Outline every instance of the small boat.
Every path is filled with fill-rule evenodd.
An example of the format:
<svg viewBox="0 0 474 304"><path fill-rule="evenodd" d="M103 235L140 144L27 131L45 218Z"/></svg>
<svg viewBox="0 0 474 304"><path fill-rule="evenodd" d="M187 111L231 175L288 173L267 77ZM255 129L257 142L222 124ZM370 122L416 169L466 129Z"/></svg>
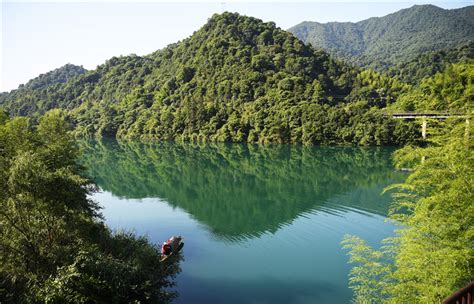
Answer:
<svg viewBox="0 0 474 304"><path fill-rule="evenodd" d="M184 243L182 237L178 236L180 237L172 237L163 244L163 248L165 245L167 245L171 246L172 251L168 254L165 254L163 249L162 250L162 257L160 258L160 262L162 262L174 256L175 255L184 247Z"/></svg>

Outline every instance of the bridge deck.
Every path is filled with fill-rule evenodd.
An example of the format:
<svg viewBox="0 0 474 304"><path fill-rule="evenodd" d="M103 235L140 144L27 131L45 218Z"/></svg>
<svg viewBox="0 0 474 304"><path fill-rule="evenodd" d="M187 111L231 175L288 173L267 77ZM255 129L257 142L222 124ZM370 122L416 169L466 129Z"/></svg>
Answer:
<svg viewBox="0 0 474 304"><path fill-rule="evenodd" d="M396 119L405 119L426 118L430 118L445 119L451 117L457 117L464 118L468 116L466 114L456 113L432 113L434 112L418 113L407 112L405 113L387 113L386 115Z"/></svg>

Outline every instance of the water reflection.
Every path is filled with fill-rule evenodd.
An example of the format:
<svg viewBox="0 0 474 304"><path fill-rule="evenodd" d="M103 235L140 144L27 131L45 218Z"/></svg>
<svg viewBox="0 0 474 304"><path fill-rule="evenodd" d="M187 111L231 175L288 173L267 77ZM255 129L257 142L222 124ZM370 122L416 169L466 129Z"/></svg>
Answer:
<svg viewBox="0 0 474 304"><path fill-rule="evenodd" d="M401 180L401 176L393 171L390 162L391 149L371 149L332 147L264 146L213 144L200 145L194 144L122 142L108 140L97 142L84 142L84 163L90 170L90 175L102 189L122 198L132 199L161 198L174 207L180 207L210 230L216 238L232 242L276 232L281 227L290 224L297 218L320 212L336 215L350 211L382 215L386 215L390 198L379 194L381 189L392 182Z"/></svg>

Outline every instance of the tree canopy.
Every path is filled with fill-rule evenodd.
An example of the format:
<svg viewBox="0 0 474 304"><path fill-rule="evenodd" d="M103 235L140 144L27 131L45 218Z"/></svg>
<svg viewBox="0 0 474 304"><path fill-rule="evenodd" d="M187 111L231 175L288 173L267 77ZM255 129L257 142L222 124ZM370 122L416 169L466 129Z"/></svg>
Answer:
<svg viewBox="0 0 474 304"><path fill-rule="evenodd" d="M454 111L465 109L472 97L472 43L456 49L421 55L417 58L398 65L396 70L389 71L390 76L371 70L361 70L334 59L325 52L306 45L289 33L277 28L273 22L265 23L258 19L233 13L213 15L204 26L188 38L146 56L131 55L112 58L92 71L69 65L41 76L16 90L0 95L0 105L13 116L30 116L35 121L45 112L54 108L64 108L77 136L211 142L281 143L380 145L401 145L415 142L419 132L416 122L392 120L386 115L387 109L410 111L415 110ZM446 19L445 14L457 16L463 20L472 13L471 7L446 12L433 6L420 6L405 10L391 16L402 27L412 23L416 15L424 16L420 22L424 24L427 10L441 13L434 18ZM426 34L424 26L418 30ZM444 21L438 26L449 26Z"/></svg>
<svg viewBox="0 0 474 304"><path fill-rule="evenodd" d="M468 63L472 63L474 59L474 41L469 41L471 42L459 46L438 51L426 52L420 54L414 59L399 63L388 70L388 74L406 83L417 84L425 78L431 77L439 72L443 72L446 68L452 64Z"/></svg>
<svg viewBox="0 0 474 304"><path fill-rule="evenodd" d="M465 114L469 114L473 110L474 90L474 61L468 63L464 63L449 65L441 72L436 73L433 77L423 79L420 84L408 92L400 96L396 102L389 107L391 108L404 111L426 111L449 112Z"/></svg>
<svg viewBox="0 0 474 304"><path fill-rule="evenodd" d="M360 71L333 59L326 53L305 45L291 34L276 27L274 23L232 13L213 15L204 26L188 38L144 57L134 55L112 58L96 69L77 76L65 83L59 83L41 90L28 90L21 88L11 93L0 96L0 103L13 115L37 116L52 108L66 109L70 121L74 124L76 134L86 136L194 141L269 143L340 144L382 145L401 144L417 136L405 122L386 120L381 109L395 101L400 94L407 90L408 86L372 71ZM412 133L399 136L407 130Z"/></svg>

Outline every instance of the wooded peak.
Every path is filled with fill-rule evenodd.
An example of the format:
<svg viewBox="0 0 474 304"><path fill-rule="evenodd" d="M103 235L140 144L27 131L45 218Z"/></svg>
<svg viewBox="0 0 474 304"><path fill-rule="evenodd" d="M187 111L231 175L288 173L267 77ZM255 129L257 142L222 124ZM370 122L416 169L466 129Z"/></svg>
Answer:
<svg viewBox="0 0 474 304"><path fill-rule="evenodd" d="M323 49L340 58L364 67L374 68L380 70L385 70L398 63L411 60L421 53L455 47L470 41L474 40L474 5L462 8L449 10L432 5L416 5L382 17L373 17L356 23L346 22L331 22L327 23L309 22L303 22L289 29L293 34L304 42Z"/></svg>

